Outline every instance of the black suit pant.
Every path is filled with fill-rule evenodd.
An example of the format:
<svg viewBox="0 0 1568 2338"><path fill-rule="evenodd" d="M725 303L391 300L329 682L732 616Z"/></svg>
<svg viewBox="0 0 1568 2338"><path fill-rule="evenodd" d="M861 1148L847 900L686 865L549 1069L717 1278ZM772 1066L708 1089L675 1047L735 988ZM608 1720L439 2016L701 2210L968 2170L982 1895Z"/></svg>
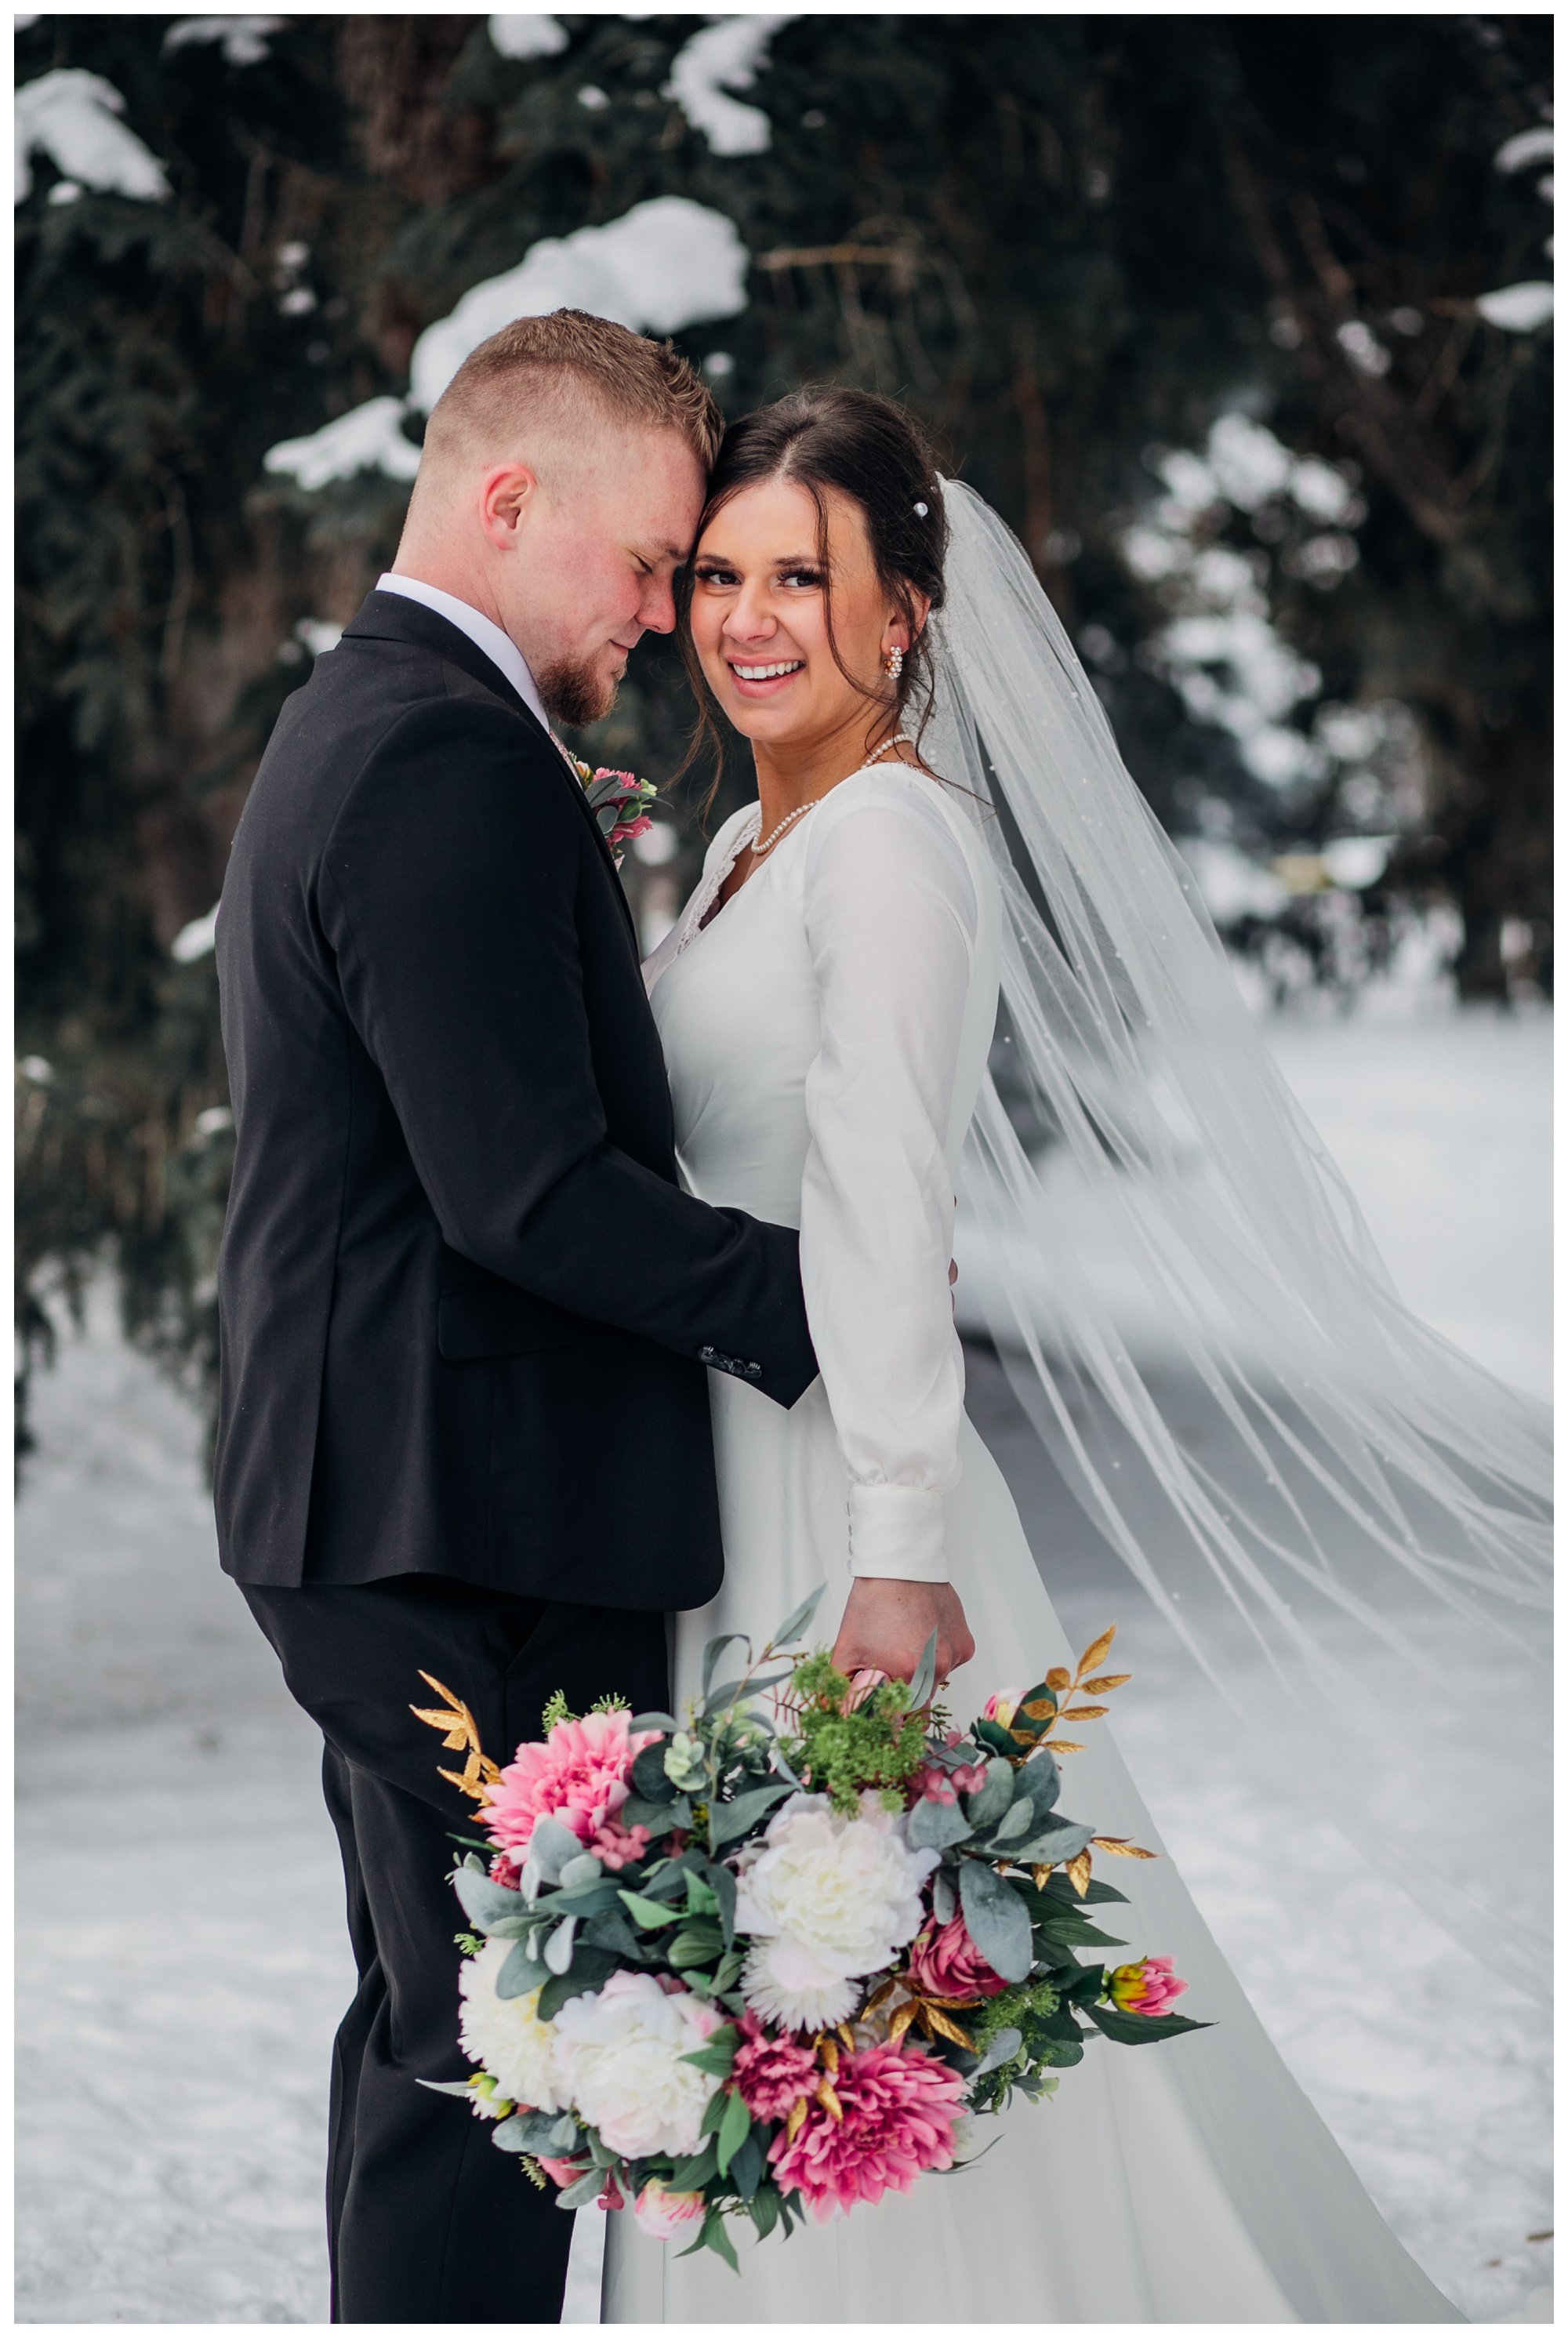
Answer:
<svg viewBox="0 0 1568 2338"><path fill-rule="evenodd" d="M343 1856L358 1990L336 2038L332 2068L328 2202L334 2323L558 2322L573 2219L536 2191L464 2104L418 2086L470 2075L457 2045L460 1908L446 1878L459 1853L451 1835L477 1833L474 1805L437 1774L462 1764L408 1707L438 1702L418 1675L431 1673L471 1706L485 1752L503 1764L521 1740L538 1737L544 1703L558 1688L578 1713L609 1692L624 1695L634 1712L663 1706L669 1694L663 1616L529 1599L435 1577L402 1577L358 1586L241 1586L281 1663L290 1692L323 1729L325 1792Z"/></svg>

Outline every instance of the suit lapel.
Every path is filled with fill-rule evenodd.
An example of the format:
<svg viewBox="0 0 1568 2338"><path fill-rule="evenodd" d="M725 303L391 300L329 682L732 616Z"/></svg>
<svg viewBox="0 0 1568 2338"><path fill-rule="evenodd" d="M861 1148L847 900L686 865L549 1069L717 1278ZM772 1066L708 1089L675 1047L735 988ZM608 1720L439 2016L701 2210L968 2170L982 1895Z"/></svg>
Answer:
<svg viewBox="0 0 1568 2338"><path fill-rule="evenodd" d="M372 591L345 634L355 637L388 640L426 648L456 667L522 715L534 736L548 747L552 762L558 768L593 835L608 870L635 948L637 940L636 928L614 859L573 766L567 763L566 752L492 660L469 637L440 614L400 594Z"/></svg>

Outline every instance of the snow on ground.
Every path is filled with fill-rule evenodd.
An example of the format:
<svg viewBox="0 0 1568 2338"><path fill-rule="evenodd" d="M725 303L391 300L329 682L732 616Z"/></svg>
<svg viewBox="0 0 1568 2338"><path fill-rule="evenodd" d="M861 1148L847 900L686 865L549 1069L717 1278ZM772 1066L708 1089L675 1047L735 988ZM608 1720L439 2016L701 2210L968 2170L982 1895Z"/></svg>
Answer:
<svg viewBox="0 0 1568 2338"><path fill-rule="evenodd" d="M326 2310L320 2198L328 2040L351 1985L335 1844L318 1792L316 1733L291 1704L240 1596L218 1571L191 1414L116 1335L108 1293L96 1293L86 1338L64 1341L59 1369L40 1378L18 1526L18 2096L17 2318L24 2322L319 2322ZM1177 1682L1146 1655L1118 1733L1138 1774L1169 1783L1155 1816L1263 2017L1406 2245L1475 2319L1549 2319L1549 2207L1544 2025L1506 1989L1455 1976L1431 1937L1343 1867L1337 1838L1293 1844L1291 1879L1264 1887L1269 1812L1240 1766L1182 1778ZM1401 1287L1420 1311L1524 1385L1545 1385L1547 1019L1426 1015L1277 1026L1272 1035L1298 1094L1349 1173ZM1103 1623L1108 1586L1078 1524L1045 1514L1049 1482L991 1357L972 1358L971 1403L1036 1536L1076 1578L1054 1586L1071 1625ZM1332 1910L1328 1962L1296 1948L1295 1894ZM580 2218L583 2261L567 2318L591 2319L593 2219ZM1504 1846L1502 1871L1541 1846ZM1348 2004L1340 1975L1362 1976Z"/></svg>

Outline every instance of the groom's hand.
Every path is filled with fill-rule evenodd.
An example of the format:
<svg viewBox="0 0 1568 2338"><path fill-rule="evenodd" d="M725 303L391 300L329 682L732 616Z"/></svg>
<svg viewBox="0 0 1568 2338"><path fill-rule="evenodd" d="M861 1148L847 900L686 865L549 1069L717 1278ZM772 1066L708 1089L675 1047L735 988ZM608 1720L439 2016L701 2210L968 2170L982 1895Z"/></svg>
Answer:
<svg viewBox="0 0 1568 2338"><path fill-rule="evenodd" d="M975 1655L975 1645L959 1598L950 1585L866 1577L855 1579L831 1657L836 1668L850 1675L865 1667L908 1681L913 1676L933 1630L936 1632L936 1677L939 1685Z"/></svg>

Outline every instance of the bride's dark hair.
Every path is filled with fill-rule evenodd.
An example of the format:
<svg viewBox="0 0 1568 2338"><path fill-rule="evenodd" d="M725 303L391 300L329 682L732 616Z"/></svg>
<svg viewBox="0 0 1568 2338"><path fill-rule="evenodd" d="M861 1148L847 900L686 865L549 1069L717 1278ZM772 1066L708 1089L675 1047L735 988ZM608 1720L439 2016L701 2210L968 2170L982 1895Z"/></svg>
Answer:
<svg viewBox="0 0 1568 2338"><path fill-rule="evenodd" d="M848 387L806 388L729 424L715 462L696 541L725 504L743 489L771 479L789 479L809 493L817 510L818 558L823 570L829 646L840 671L853 683L834 639L828 568L828 491L836 489L857 506L862 515L879 584L906 619L911 638L900 678L877 693L856 682L870 704L902 725L914 709L916 743L929 718L933 694L931 655L916 607L916 595L928 599L933 613L944 604L947 522L934 453L916 420L891 399ZM681 648L698 702L699 717L687 767L706 743L721 769L722 732L690 634L690 570L681 605Z"/></svg>

